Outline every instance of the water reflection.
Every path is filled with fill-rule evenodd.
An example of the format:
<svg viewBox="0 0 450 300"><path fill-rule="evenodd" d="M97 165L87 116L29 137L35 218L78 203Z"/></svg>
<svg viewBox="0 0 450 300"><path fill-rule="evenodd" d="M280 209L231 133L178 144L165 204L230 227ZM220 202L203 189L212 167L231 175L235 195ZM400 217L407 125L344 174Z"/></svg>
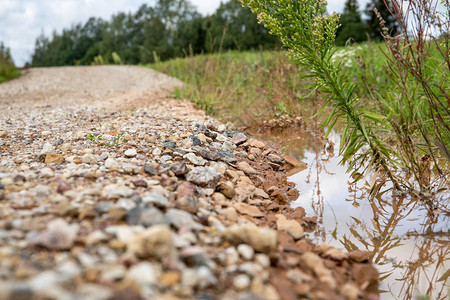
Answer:
<svg viewBox="0 0 450 300"><path fill-rule="evenodd" d="M321 132L316 131L286 132L271 135L269 139L278 141L284 152L308 163L308 169L290 177L300 192L300 197L292 206L303 206L309 216L317 215L319 224L310 237L317 243L325 242L336 247L350 251L359 249L373 252L373 260L381 274L380 290L382 299L415 299L427 294L430 299L447 299L450 295L449 276L450 263L449 220L448 216L430 214L418 200L410 197L394 197L387 193L372 200L368 200L369 183L362 180L356 184L345 172L346 167L339 165L340 158L335 155L333 145L339 145L339 135L334 132L330 134L328 142L324 145Z"/></svg>

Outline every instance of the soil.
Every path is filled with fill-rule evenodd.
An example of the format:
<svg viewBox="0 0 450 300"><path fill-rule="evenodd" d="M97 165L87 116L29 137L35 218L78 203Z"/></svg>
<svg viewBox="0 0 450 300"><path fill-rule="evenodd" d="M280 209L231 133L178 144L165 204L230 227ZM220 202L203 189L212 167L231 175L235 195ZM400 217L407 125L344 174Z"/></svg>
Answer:
<svg viewBox="0 0 450 300"><path fill-rule="evenodd" d="M170 91L183 85L180 81L146 68L129 66L30 68L22 77L0 85L0 287L0 299L175 299L378 299L378 273L370 262L371 253L359 251L347 253L324 244L315 246L308 238L308 233L315 225L314 216L305 216L303 208L290 209L289 202L299 197L298 191L287 180L287 171L304 167L302 163L243 133L236 132L204 114L187 101L170 98Z"/></svg>

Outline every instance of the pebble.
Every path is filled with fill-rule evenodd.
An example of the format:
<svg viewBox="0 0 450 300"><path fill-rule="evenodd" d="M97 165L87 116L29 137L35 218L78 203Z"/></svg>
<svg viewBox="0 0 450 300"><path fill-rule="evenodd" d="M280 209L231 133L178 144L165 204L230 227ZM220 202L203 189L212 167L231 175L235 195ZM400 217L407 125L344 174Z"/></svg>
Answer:
<svg viewBox="0 0 450 300"><path fill-rule="evenodd" d="M244 133L238 132L239 133L235 133L232 138L232 143L236 144L234 145L239 145L247 141L248 137Z"/></svg>
<svg viewBox="0 0 450 300"><path fill-rule="evenodd" d="M242 161L238 163L238 168L246 174L249 175L255 174L258 172L246 162L244 161Z"/></svg>
<svg viewBox="0 0 450 300"><path fill-rule="evenodd" d="M79 228L79 224L73 224L69 225L65 220L61 219L55 219L48 223L46 230L28 238L28 244L30 245L41 246L51 250L63 250L70 249L75 241Z"/></svg>
<svg viewBox="0 0 450 300"><path fill-rule="evenodd" d="M158 281L158 272L153 265L149 262L142 262L132 266L128 271L125 277L128 279L133 280L142 284L143 285L147 285L156 284Z"/></svg>
<svg viewBox="0 0 450 300"><path fill-rule="evenodd" d="M92 154L86 153L88 154L83 155L82 160L83 163L89 164L93 164L98 162L98 160L96 156Z"/></svg>
<svg viewBox="0 0 450 300"><path fill-rule="evenodd" d="M251 224L245 224L239 225L235 224L228 227L223 234L223 238L227 241L233 244L238 244L245 243L253 247L253 249L259 252L268 253L272 252L276 249L277 241L277 235L275 231L271 229L267 228L261 228Z"/></svg>
<svg viewBox="0 0 450 300"><path fill-rule="evenodd" d="M195 167L194 169L189 172L186 176L186 179L191 182L200 186L205 187L215 187L215 186L220 179L221 177L221 173L220 173L213 168L209 167Z"/></svg>
<svg viewBox="0 0 450 300"><path fill-rule="evenodd" d="M240 274L233 278L233 287L240 291L245 290L248 288L249 288L251 282L250 277L244 274Z"/></svg>
<svg viewBox="0 0 450 300"><path fill-rule="evenodd" d="M237 246L237 250L242 258L246 260L252 260L254 255L254 249L250 246L246 244L241 244Z"/></svg>
<svg viewBox="0 0 450 300"><path fill-rule="evenodd" d="M109 169L118 167L118 164L116 160L112 158L107 158L105 161L105 167Z"/></svg>
<svg viewBox="0 0 450 300"><path fill-rule="evenodd" d="M204 166L206 164L206 160L205 160L202 158L197 156L193 153L190 153L186 154L182 157L184 158L191 162L193 164L199 166Z"/></svg>
<svg viewBox="0 0 450 300"><path fill-rule="evenodd" d="M129 149L125 151L124 154L125 156L130 158L135 157L136 157L137 153L136 149Z"/></svg>
<svg viewBox="0 0 450 300"><path fill-rule="evenodd" d="M175 248L173 244L173 235L171 229L166 225L155 225L138 234L127 246L131 252L142 258L156 258L173 257L175 254Z"/></svg>
<svg viewBox="0 0 450 300"><path fill-rule="evenodd" d="M278 231L279 230L284 230L296 240L301 239L304 235L304 230L302 226L295 220L287 220L287 219L284 215L278 214L276 216L277 220L276 222Z"/></svg>

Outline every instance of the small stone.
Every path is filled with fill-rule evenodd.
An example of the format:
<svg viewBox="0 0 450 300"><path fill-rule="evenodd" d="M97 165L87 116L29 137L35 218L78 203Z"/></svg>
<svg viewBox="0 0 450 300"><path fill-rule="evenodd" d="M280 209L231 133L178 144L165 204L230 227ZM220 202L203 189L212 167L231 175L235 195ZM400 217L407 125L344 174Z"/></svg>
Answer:
<svg viewBox="0 0 450 300"><path fill-rule="evenodd" d="M28 243L31 245L41 246L51 250L66 250L71 248L73 244L78 233L79 225L77 224L73 224L69 225L67 222L62 219L56 219L48 223L46 230L36 235L29 238Z"/></svg>
<svg viewBox="0 0 450 300"><path fill-rule="evenodd" d="M107 158L105 161L105 167L108 169L114 168L118 167L118 164L115 159L111 158Z"/></svg>
<svg viewBox="0 0 450 300"><path fill-rule="evenodd" d="M55 176L54 172L51 168L47 167L41 169L41 173L42 177L46 178L50 178Z"/></svg>
<svg viewBox="0 0 450 300"><path fill-rule="evenodd" d="M160 191L157 190L153 190L149 193L145 194L142 200L143 203L147 203L152 204L160 208L165 208L169 205L169 201L168 200Z"/></svg>
<svg viewBox="0 0 450 300"><path fill-rule="evenodd" d="M189 267L197 266L206 265L208 261L208 259L205 253L204 249L198 246L191 246L182 250L179 254L180 259Z"/></svg>
<svg viewBox="0 0 450 300"><path fill-rule="evenodd" d="M131 181L132 183L135 187L144 187L144 188L148 187L148 183L144 180L142 179L137 179L139 180Z"/></svg>
<svg viewBox="0 0 450 300"><path fill-rule="evenodd" d="M302 162L295 158L287 155L283 157L285 158L284 159L288 164L293 166L294 167L301 167L305 169L307 168L307 164L303 162Z"/></svg>
<svg viewBox="0 0 450 300"><path fill-rule="evenodd" d="M224 151L219 151L217 152L220 156L220 160L226 163L230 164L234 164L238 161L230 152Z"/></svg>
<svg viewBox="0 0 450 300"><path fill-rule="evenodd" d="M329 258L340 261L348 259L348 254L338 249L331 247L323 254L323 257Z"/></svg>
<svg viewBox="0 0 450 300"><path fill-rule="evenodd" d="M133 148L134 149L129 149L124 152L124 154L126 157L130 157L131 158L136 156L137 154L137 150Z"/></svg>
<svg viewBox="0 0 450 300"><path fill-rule="evenodd" d="M198 210L198 201L196 195L195 197L195 192L196 186L191 183L187 181L185 181L178 186L177 190L177 194L176 203L177 207L191 213L196 213Z"/></svg>
<svg viewBox="0 0 450 300"><path fill-rule="evenodd" d="M55 148L52 144L48 143L45 143L43 146L43 147L40 153L43 154L47 154L55 150Z"/></svg>
<svg viewBox="0 0 450 300"><path fill-rule="evenodd" d="M285 216L280 214L276 215L277 220L276 225L277 223L277 229L279 230L283 230L285 231L295 239L297 240L303 237L304 235L304 230L302 226L295 220L287 220Z"/></svg>
<svg viewBox="0 0 450 300"><path fill-rule="evenodd" d="M234 144L228 141L224 141L221 148L224 151L231 152L237 147Z"/></svg>
<svg viewBox="0 0 450 300"><path fill-rule="evenodd" d="M216 190L224 195L228 198L232 199L236 194L236 192L233 186L233 183L229 181L227 181L227 182L219 184L216 189Z"/></svg>
<svg viewBox="0 0 450 300"><path fill-rule="evenodd" d="M166 225L155 225L138 234L134 239L132 243L128 245L129 250L134 253L139 257L144 259L154 257L161 259L167 257L173 257L175 253L175 249L173 243L173 235L171 229Z"/></svg>
<svg viewBox="0 0 450 300"><path fill-rule="evenodd" d="M373 256L373 252L369 251L355 250L348 253L350 259L356 262L361 263L369 261L372 257Z"/></svg>
<svg viewBox="0 0 450 300"><path fill-rule="evenodd" d="M268 194L263 190L259 188L255 188L254 192L254 196L257 197L261 197L265 199L269 199L270 198Z"/></svg>
<svg viewBox="0 0 450 300"><path fill-rule="evenodd" d="M258 172L255 169L250 166L247 162L243 161L242 161L237 164L238 168L246 174L249 175L255 174Z"/></svg>
<svg viewBox="0 0 450 300"><path fill-rule="evenodd" d="M45 157L45 161L43 161L47 164L52 164L50 163L59 164L64 163L65 159L62 155L49 153Z"/></svg>
<svg viewBox="0 0 450 300"><path fill-rule="evenodd" d="M164 214L158 209L154 207L143 208L139 205L128 211L126 217L128 224L133 225L137 225L139 224L148 227L153 226L159 224L167 224Z"/></svg>
<svg viewBox="0 0 450 300"><path fill-rule="evenodd" d="M62 194L63 194L67 191L71 190L71 185L65 181L60 181L58 184L57 189L57 193Z"/></svg>
<svg viewBox="0 0 450 300"><path fill-rule="evenodd" d="M254 255L254 249L250 246L246 244L241 244L237 246L237 250L241 257L246 260L252 260Z"/></svg>
<svg viewBox="0 0 450 300"><path fill-rule="evenodd" d="M270 161L277 164L281 164L283 163L283 159L280 157L274 154L269 154L267 157Z"/></svg>
<svg viewBox="0 0 450 300"><path fill-rule="evenodd" d="M97 163L98 160L96 156L92 154L86 153L88 154L83 155L82 160L83 163L88 164L92 164Z"/></svg>
<svg viewBox="0 0 450 300"><path fill-rule="evenodd" d="M250 224L245 224L239 225L235 224L227 228L223 234L223 238L227 241L233 244L238 245L242 243L245 243L253 247L256 251L266 253L270 253L276 249L277 241L277 236L276 231L268 228L259 228L254 225Z"/></svg>
<svg viewBox="0 0 450 300"><path fill-rule="evenodd" d="M225 254L225 258L224 262L226 266L235 266L239 261L239 254L235 248L233 247L229 247L225 249L224 254Z"/></svg>
<svg viewBox="0 0 450 300"><path fill-rule="evenodd" d="M260 211L258 207L241 202L234 204L234 207L239 213L251 216L252 217L264 217L265 215L264 213Z"/></svg>
<svg viewBox="0 0 450 300"><path fill-rule="evenodd" d="M252 139L248 139L247 142L251 147L254 147L262 149L265 147L265 143L261 141L255 140L257 139L250 138Z"/></svg>
<svg viewBox="0 0 450 300"><path fill-rule="evenodd" d="M193 164L199 166L204 166L206 164L206 160L202 158L197 156L193 153L187 153L182 157L188 160Z"/></svg>
<svg viewBox="0 0 450 300"><path fill-rule="evenodd" d="M221 174L217 171L214 169L210 167L197 167L192 170L186 175L186 179L191 182L200 186L205 187L215 187L215 186L220 179L221 178Z"/></svg>
<svg viewBox="0 0 450 300"><path fill-rule="evenodd" d="M147 172L145 173L155 176L159 175L158 174L158 172L154 166L150 163L145 163L143 167L144 168L144 172Z"/></svg>
<svg viewBox="0 0 450 300"><path fill-rule="evenodd" d="M233 279L233 286L234 286L236 290L241 291L246 290L250 285L251 282L250 277L244 274L241 274L236 276Z"/></svg>
<svg viewBox="0 0 450 300"><path fill-rule="evenodd" d="M178 176L185 175L189 170L184 162L185 161L180 161L171 165L170 169L174 172L174 174Z"/></svg>
<svg viewBox="0 0 450 300"><path fill-rule="evenodd" d="M163 149L167 149L174 150L177 146L176 142L174 141L167 141L163 143L162 146Z"/></svg>
<svg viewBox="0 0 450 300"><path fill-rule="evenodd" d="M238 215L234 207L229 207L225 209L225 218L230 221L235 222L238 220Z"/></svg>
<svg viewBox="0 0 450 300"><path fill-rule="evenodd" d="M168 222L176 228L178 229L185 228L197 230L200 230L204 227L198 223L194 221L193 216L193 215L189 213L182 210L176 209L169 209L166 214L165 217L166 217Z"/></svg>
<svg viewBox="0 0 450 300"><path fill-rule="evenodd" d="M104 187L101 193L101 195L109 199L127 198L131 197L133 193L132 189L124 185L114 184L109 184Z"/></svg>
<svg viewBox="0 0 450 300"><path fill-rule="evenodd" d="M179 272L174 271L170 271L166 273L161 277L159 282L164 285L169 286L173 286L179 283L181 278L181 276Z"/></svg>
<svg viewBox="0 0 450 300"><path fill-rule="evenodd" d="M255 255L255 261L263 267L266 268L270 267L271 263L269 256L265 255L267 254L260 253Z"/></svg>
<svg viewBox="0 0 450 300"><path fill-rule="evenodd" d="M129 270L126 275L126 279L130 279L140 283L142 285L147 285L154 284L158 283L158 273L154 266L149 262L142 262L132 266Z"/></svg>
<svg viewBox="0 0 450 300"><path fill-rule="evenodd" d="M232 138L232 143L236 144L234 145L239 145L243 143L248 140L248 137L244 133L238 132L239 133L235 133Z"/></svg>
<svg viewBox="0 0 450 300"><path fill-rule="evenodd" d="M92 232L86 237L86 244L88 245L92 245L97 244L101 242L106 242L108 239L108 235L107 235L103 232L100 230L96 230Z"/></svg>
<svg viewBox="0 0 450 300"><path fill-rule="evenodd" d="M297 284L302 283L308 282L312 280L312 277L297 269L293 269L286 272L286 278L290 280L292 282Z"/></svg>

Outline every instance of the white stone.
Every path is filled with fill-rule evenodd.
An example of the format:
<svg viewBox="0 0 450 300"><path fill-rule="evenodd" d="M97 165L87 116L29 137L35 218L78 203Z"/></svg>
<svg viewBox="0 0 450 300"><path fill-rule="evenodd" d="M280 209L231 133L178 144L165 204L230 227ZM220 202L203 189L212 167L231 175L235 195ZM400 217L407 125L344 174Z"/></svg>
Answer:
<svg viewBox="0 0 450 300"><path fill-rule="evenodd" d="M241 257L246 260L252 260L252 259L254 255L254 249L250 246L246 244L241 244L237 246L237 250Z"/></svg>
<svg viewBox="0 0 450 300"><path fill-rule="evenodd" d="M132 148L134 149L129 149L124 152L125 156L128 157L134 157L138 154L137 153L136 149Z"/></svg>
<svg viewBox="0 0 450 300"><path fill-rule="evenodd" d="M251 282L249 276L248 276L244 274L241 274L233 278L233 286L238 290L243 290L247 289L250 285Z"/></svg>
<svg viewBox="0 0 450 300"><path fill-rule="evenodd" d="M118 163L112 158L107 158L105 162L105 167L109 169L112 168L117 167L118 165Z"/></svg>

